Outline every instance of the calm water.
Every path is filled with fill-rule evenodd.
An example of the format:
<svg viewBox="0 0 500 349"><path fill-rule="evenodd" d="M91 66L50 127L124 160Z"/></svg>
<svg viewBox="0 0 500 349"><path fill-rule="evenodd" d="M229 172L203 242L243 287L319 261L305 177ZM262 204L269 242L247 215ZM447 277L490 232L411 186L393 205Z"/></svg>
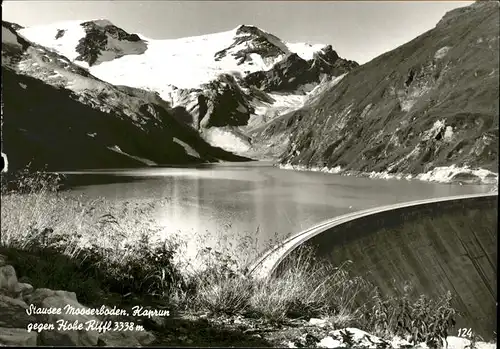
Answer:
<svg viewBox="0 0 500 349"><path fill-rule="evenodd" d="M91 183L106 177L109 183L84 185L73 188L71 192L77 194L83 193L90 198L103 197L115 201L145 201L152 202L167 199L168 203L155 209L155 217L164 230L164 234L179 233L189 241L192 247L222 245L228 248L233 247L247 235L257 241L257 251L262 252L269 240L280 240L332 217L372 207L428 198L487 192L490 188L485 186L437 184L418 181L392 180L379 180L310 172L299 172L279 169L268 163L256 162L241 164L225 164L192 168L151 168L128 170L83 172L73 176Z"/></svg>

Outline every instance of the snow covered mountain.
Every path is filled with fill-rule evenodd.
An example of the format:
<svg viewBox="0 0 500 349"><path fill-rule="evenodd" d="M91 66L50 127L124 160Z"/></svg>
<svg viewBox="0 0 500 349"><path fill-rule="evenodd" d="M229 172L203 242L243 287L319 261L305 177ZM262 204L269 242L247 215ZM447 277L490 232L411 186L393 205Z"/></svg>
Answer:
<svg viewBox="0 0 500 349"><path fill-rule="evenodd" d="M155 93L125 86L116 86L96 78L86 69L74 64L66 57L43 46L32 43L17 32L22 27L12 23L2 22L2 128L3 143L2 150L9 155L9 169L16 170L31 162L32 168L42 168L46 165L53 170L67 170L87 168L108 168L131 167L159 164L182 164L221 160L232 161L248 160L211 146L202 139L197 132L175 117L169 105Z"/></svg>
<svg viewBox="0 0 500 349"><path fill-rule="evenodd" d="M254 26L242 25L229 31L193 37L165 40L154 40L140 34L128 33L105 19L86 21L70 21L19 29L21 35L68 58L71 62L87 70L94 76L114 85L122 85L157 92L162 99L171 105L176 116L200 132L207 141L238 153L247 153L252 146L251 130L286 112L300 108L314 89L318 86L348 72L359 65L355 62L341 59L331 46L284 42L275 36Z"/></svg>

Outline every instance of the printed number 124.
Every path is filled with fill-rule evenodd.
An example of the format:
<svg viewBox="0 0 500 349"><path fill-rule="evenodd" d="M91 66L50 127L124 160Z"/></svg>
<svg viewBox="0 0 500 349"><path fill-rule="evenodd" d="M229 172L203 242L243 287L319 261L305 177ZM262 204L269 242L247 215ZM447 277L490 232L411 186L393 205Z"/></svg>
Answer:
<svg viewBox="0 0 500 349"><path fill-rule="evenodd" d="M461 328L459 329L458 330L458 336L461 337L472 337L472 329L470 328Z"/></svg>

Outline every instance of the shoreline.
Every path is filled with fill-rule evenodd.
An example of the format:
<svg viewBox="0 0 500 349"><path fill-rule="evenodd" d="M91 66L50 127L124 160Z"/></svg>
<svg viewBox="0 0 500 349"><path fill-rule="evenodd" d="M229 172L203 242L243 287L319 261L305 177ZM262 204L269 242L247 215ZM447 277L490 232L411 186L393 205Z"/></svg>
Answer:
<svg viewBox="0 0 500 349"><path fill-rule="evenodd" d="M345 170L338 166L332 168L315 166L294 165L290 164L278 164L273 165L279 169L306 172L320 172L330 174L335 174L344 176L363 177L372 179L401 180L408 180L406 181L417 180L427 182L445 184L457 184L492 185L498 185L498 174L481 168L473 169L466 167L458 167L454 165L443 167L436 167L432 170L425 173L415 175L404 173L388 173L387 171L381 172L365 172L350 170ZM455 176L468 175L476 180L464 179L456 179Z"/></svg>

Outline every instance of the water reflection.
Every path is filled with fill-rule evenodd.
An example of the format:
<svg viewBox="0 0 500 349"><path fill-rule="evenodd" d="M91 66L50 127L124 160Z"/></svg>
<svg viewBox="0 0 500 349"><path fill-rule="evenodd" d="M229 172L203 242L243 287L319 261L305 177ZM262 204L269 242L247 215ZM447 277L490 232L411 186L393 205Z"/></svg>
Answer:
<svg viewBox="0 0 500 349"><path fill-rule="evenodd" d="M255 245L254 256L265 249L270 239L280 240L329 218L358 210L401 202L444 196L488 192L489 186L464 186L400 180L382 180L341 176L330 174L281 170L264 163L250 163L243 165L224 164L191 168L155 168L113 171L96 171L81 173L77 177L85 177L91 181L93 176L104 175L133 178L133 182L124 182L105 183L81 186L73 189L74 194L84 193L90 198L103 196L114 201L139 201L156 202L167 199L167 203L157 208L155 215L158 222L163 228L163 236L178 234L189 241L189 252L193 259L199 246L209 246L230 249L240 255L244 252L239 244L246 237L251 237Z"/></svg>

